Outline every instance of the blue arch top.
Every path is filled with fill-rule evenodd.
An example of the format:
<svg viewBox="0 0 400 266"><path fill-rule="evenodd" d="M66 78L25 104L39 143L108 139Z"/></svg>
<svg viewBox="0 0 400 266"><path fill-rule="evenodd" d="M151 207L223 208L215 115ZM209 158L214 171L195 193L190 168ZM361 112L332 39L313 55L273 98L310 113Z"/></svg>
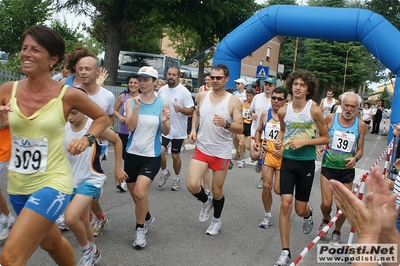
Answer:
<svg viewBox="0 0 400 266"><path fill-rule="evenodd" d="M380 15L364 9L315 7L280 5L276 5L262 10L255 14L226 36L219 44L214 56L213 65L220 63L228 65L230 73L229 87L234 87L234 79L240 77L241 60L277 35L328 40L349 41L359 41L377 58L394 73L399 77L400 71L400 51L398 47L400 39L400 33L393 25ZM400 105L392 104L391 124L400 122ZM400 102L400 84L397 77L394 91L393 102Z"/></svg>

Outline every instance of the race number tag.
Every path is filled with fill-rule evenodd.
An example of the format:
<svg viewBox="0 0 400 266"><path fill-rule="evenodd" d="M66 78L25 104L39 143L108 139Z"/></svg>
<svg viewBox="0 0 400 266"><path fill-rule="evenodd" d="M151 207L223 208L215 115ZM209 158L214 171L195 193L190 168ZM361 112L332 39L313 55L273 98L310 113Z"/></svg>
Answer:
<svg viewBox="0 0 400 266"><path fill-rule="evenodd" d="M13 136L12 141L12 151L11 158L9 164L9 170L24 174L30 174L38 172L44 173L46 171L48 150L48 140L45 138L24 138L17 136Z"/></svg>
<svg viewBox="0 0 400 266"><path fill-rule="evenodd" d="M354 134L349 133L345 133L338 130L335 130L332 144L331 148L339 151L346 152L351 152L352 148L356 138Z"/></svg>
<svg viewBox="0 0 400 266"><path fill-rule="evenodd" d="M249 109L242 109L242 117L245 119L250 120L251 118L251 110Z"/></svg>
<svg viewBox="0 0 400 266"><path fill-rule="evenodd" d="M280 124L272 123L267 123L265 127L265 136L267 140L270 140L275 141L280 130Z"/></svg>

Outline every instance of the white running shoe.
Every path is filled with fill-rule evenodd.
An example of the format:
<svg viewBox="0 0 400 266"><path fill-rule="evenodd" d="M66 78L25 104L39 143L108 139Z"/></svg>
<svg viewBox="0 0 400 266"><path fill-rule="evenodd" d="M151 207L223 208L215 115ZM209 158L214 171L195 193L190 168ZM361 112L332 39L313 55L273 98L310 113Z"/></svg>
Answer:
<svg viewBox="0 0 400 266"><path fill-rule="evenodd" d="M107 217L106 217L102 220L97 219L97 221L95 227L93 228L94 236L97 237L101 237L103 234L104 228L108 226L109 221Z"/></svg>
<svg viewBox="0 0 400 266"><path fill-rule="evenodd" d="M91 246L86 250L81 250L80 253L80 258L78 263L77 266L90 266L94 265L94 250L93 245L89 245Z"/></svg>
<svg viewBox="0 0 400 266"><path fill-rule="evenodd" d="M274 265L275 266L288 266L290 261L289 253L290 252L286 250L282 250L282 252L278 260Z"/></svg>
<svg viewBox="0 0 400 266"><path fill-rule="evenodd" d="M0 222L0 240L4 240L8 237L9 233L9 228L8 224L9 226L8 220L6 216L3 213L2 216L4 215L4 220Z"/></svg>
<svg viewBox="0 0 400 266"><path fill-rule="evenodd" d="M206 231L206 234L214 236L218 234L220 229L221 229L221 218L217 218L219 219L213 217L210 225Z"/></svg>
<svg viewBox="0 0 400 266"><path fill-rule="evenodd" d="M166 185L168 177L170 176L170 173L167 169L168 173L166 175L162 173L160 177L160 180L158 184L158 187L164 187Z"/></svg>
<svg viewBox="0 0 400 266"><path fill-rule="evenodd" d="M122 192L127 192L128 190L126 182L125 181L123 182L122 183L117 185L116 187Z"/></svg>
<svg viewBox="0 0 400 266"><path fill-rule="evenodd" d="M205 222L209 220L210 216L210 212L213 206L213 198L210 196L208 196L208 198L207 202L203 203L202 202L202 207L200 212L199 219L200 222Z"/></svg>
<svg viewBox="0 0 400 266"><path fill-rule="evenodd" d="M179 191L180 189L180 180L173 180L173 184L171 190L174 191Z"/></svg>
<svg viewBox="0 0 400 266"><path fill-rule="evenodd" d="M136 229L135 238L134 243L133 241L133 246L136 248L142 248L146 246L146 234L144 228L140 228L140 227Z"/></svg>
<svg viewBox="0 0 400 266"><path fill-rule="evenodd" d="M146 234L147 233L149 226L153 223L155 219L153 215L151 214L150 213L150 218L149 220L145 220L144 224L144 228Z"/></svg>
<svg viewBox="0 0 400 266"><path fill-rule="evenodd" d="M259 227L266 229L268 229L272 224L272 217L268 215L266 215L263 220L259 225Z"/></svg>
<svg viewBox="0 0 400 266"><path fill-rule="evenodd" d="M11 213L12 212L10 212L7 218L8 218L8 224L9 228L12 228L14 224L16 219Z"/></svg>
<svg viewBox="0 0 400 266"><path fill-rule="evenodd" d="M65 219L65 215L64 213L60 215L59 218L57 218L56 222L59 229L66 231L69 231L70 230L66 224Z"/></svg>
<svg viewBox="0 0 400 266"><path fill-rule="evenodd" d="M239 163L238 168L244 168L246 163L245 164L245 160L244 162L243 160Z"/></svg>
<svg viewBox="0 0 400 266"><path fill-rule="evenodd" d="M311 216L307 219L303 218L303 233L305 234L309 234L312 230L314 225L313 221L312 212L313 209L310 205L309 208L310 206Z"/></svg>

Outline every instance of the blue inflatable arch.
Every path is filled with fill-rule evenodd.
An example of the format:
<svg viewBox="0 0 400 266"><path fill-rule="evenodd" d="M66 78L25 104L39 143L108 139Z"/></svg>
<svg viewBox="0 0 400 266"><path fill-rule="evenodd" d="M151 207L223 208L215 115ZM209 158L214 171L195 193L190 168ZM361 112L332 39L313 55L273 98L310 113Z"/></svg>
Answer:
<svg viewBox="0 0 400 266"><path fill-rule="evenodd" d="M329 8L298 6L277 5L262 10L255 14L226 36L219 44L214 56L213 65L220 63L228 65L231 78L227 87L234 87L234 78L240 77L241 60L277 35L343 41L359 41L377 58L397 76L392 105L391 124L400 122L400 105L394 104L400 102L400 83L399 79L400 69L400 51L399 47L400 33L393 25L380 15L364 9L340 8Z"/></svg>

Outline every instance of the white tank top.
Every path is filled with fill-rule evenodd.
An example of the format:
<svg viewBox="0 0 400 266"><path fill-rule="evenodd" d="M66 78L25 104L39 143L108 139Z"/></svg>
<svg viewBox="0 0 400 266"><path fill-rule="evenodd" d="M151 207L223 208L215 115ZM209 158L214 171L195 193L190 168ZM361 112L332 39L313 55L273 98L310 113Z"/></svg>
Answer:
<svg viewBox="0 0 400 266"><path fill-rule="evenodd" d="M328 103L327 98L324 98L323 104L322 108L328 108L326 109L322 112L324 117L326 117L329 113L330 115L332 107L335 103L335 99L334 101L333 97L331 103Z"/></svg>
<svg viewBox="0 0 400 266"><path fill-rule="evenodd" d="M233 94L227 93L225 98L220 103L216 104L212 103L210 99L211 90L206 95L201 105L200 110L200 122L196 145L199 150L204 153L210 156L213 156L224 159L231 159L232 149L232 133L223 127L215 126L212 121L214 116L218 115L222 117L229 122L232 122L232 118L229 112L228 106L229 100L232 95Z"/></svg>

